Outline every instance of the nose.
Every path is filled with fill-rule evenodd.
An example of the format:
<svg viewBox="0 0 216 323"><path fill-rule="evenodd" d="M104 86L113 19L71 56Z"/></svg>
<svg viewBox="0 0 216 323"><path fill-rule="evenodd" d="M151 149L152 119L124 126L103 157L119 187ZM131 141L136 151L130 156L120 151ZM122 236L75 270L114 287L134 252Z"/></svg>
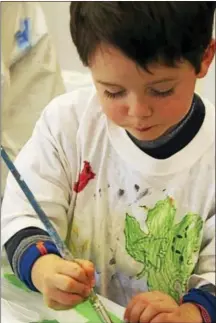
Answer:
<svg viewBox="0 0 216 323"><path fill-rule="evenodd" d="M133 98L129 103L128 114L128 116L140 118L144 118L152 116L153 112L152 108L146 103L144 101L137 98Z"/></svg>

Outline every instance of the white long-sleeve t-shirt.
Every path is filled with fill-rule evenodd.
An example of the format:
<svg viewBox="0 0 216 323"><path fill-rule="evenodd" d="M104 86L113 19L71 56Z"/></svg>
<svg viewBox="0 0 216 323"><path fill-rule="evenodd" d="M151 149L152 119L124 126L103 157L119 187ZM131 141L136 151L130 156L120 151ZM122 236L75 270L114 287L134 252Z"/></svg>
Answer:
<svg viewBox="0 0 216 323"><path fill-rule="evenodd" d="M199 287L207 283L215 284L215 109L208 101L203 99L206 111L204 121L199 131L189 144L171 157L162 160L151 157L139 149L130 139L124 129L117 126L107 119L102 110L93 87L87 86L56 98L46 107L37 123L32 136L20 153L15 164L38 201L76 258L90 259L95 265L97 277L97 288L99 293L115 302L125 306L132 296L145 290L160 290L178 300L190 287ZM13 178L9 175L2 208L2 246L21 229L32 226L45 229Z"/></svg>

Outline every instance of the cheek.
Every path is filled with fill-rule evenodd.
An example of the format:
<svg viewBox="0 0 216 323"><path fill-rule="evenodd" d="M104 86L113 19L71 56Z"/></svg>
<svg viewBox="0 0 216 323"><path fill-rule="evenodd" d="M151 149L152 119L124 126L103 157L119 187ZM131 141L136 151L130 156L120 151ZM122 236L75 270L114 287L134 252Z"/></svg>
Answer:
<svg viewBox="0 0 216 323"><path fill-rule="evenodd" d="M114 102L111 102L107 100L101 100L101 103L103 111L109 119L115 122L116 123L121 123L127 116L127 110L128 110L125 105Z"/></svg>
<svg viewBox="0 0 216 323"><path fill-rule="evenodd" d="M163 120L168 124L173 125L181 121L187 113L187 109L181 109L183 108L175 105L173 108L173 106L167 109L165 109L163 114L161 115L162 119Z"/></svg>
<svg viewBox="0 0 216 323"><path fill-rule="evenodd" d="M176 92L170 99L162 101L161 109L160 110L160 106L157 111L159 112L161 118L168 121L168 122L175 123L181 120L188 112L191 106L193 98L193 96L195 88L195 80L192 76L188 76L188 81L182 82L182 84L178 87Z"/></svg>
<svg viewBox="0 0 216 323"><path fill-rule="evenodd" d="M158 112L160 116L159 115L160 120L166 120L166 123L174 124L182 120L184 117L188 112L191 106L193 97L193 96L190 91L189 95L176 96L171 99L168 102L164 101L164 103L162 107L157 109Z"/></svg>

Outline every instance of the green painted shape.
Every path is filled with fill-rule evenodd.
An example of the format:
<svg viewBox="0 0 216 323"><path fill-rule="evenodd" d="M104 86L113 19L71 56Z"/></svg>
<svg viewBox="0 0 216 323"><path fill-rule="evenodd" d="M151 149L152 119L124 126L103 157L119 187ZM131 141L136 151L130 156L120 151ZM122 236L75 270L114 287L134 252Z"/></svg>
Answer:
<svg viewBox="0 0 216 323"><path fill-rule="evenodd" d="M93 308L90 302L88 300L76 306L75 309L79 314L83 316L90 321L88 322L91 323L101 323L101 321L99 317ZM114 323L121 323L122 321L117 317L114 314L110 313L109 313L111 318L113 322Z"/></svg>
<svg viewBox="0 0 216 323"><path fill-rule="evenodd" d="M175 223L176 207L173 199L168 196L165 200L157 202L153 208L148 210L146 222L147 230L143 231L138 221L132 216L126 213L125 224L125 247L128 254L136 261L143 264L143 268L141 272L137 274L136 278L140 280L143 276L147 281L149 291L158 290L163 292L169 295L178 301L186 289L188 279L192 272L197 258L201 243L201 232L203 225L203 221L198 214L188 213L183 217L179 223Z"/></svg>
<svg viewBox="0 0 216 323"><path fill-rule="evenodd" d="M17 287L27 292L31 292L30 291L26 286L26 285L19 280L14 274L9 273L6 273L5 272L4 277L8 282Z"/></svg>

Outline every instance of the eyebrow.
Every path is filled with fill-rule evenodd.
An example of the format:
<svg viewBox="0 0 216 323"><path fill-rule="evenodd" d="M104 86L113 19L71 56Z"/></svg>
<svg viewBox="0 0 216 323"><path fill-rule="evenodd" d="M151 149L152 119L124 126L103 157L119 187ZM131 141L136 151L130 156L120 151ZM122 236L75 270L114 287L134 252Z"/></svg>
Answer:
<svg viewBox="0 0 216 323"><path fill-rule="evenodd" d="M162 79L153 81L146 84L147 86L152 85L163 83L171 81L175 81L178 79L172 78L164 78ZM122 87L124 86L115 83L105 82L100 80L96 80L96 82L106 86L113 86L118 87Z"/></svg>

